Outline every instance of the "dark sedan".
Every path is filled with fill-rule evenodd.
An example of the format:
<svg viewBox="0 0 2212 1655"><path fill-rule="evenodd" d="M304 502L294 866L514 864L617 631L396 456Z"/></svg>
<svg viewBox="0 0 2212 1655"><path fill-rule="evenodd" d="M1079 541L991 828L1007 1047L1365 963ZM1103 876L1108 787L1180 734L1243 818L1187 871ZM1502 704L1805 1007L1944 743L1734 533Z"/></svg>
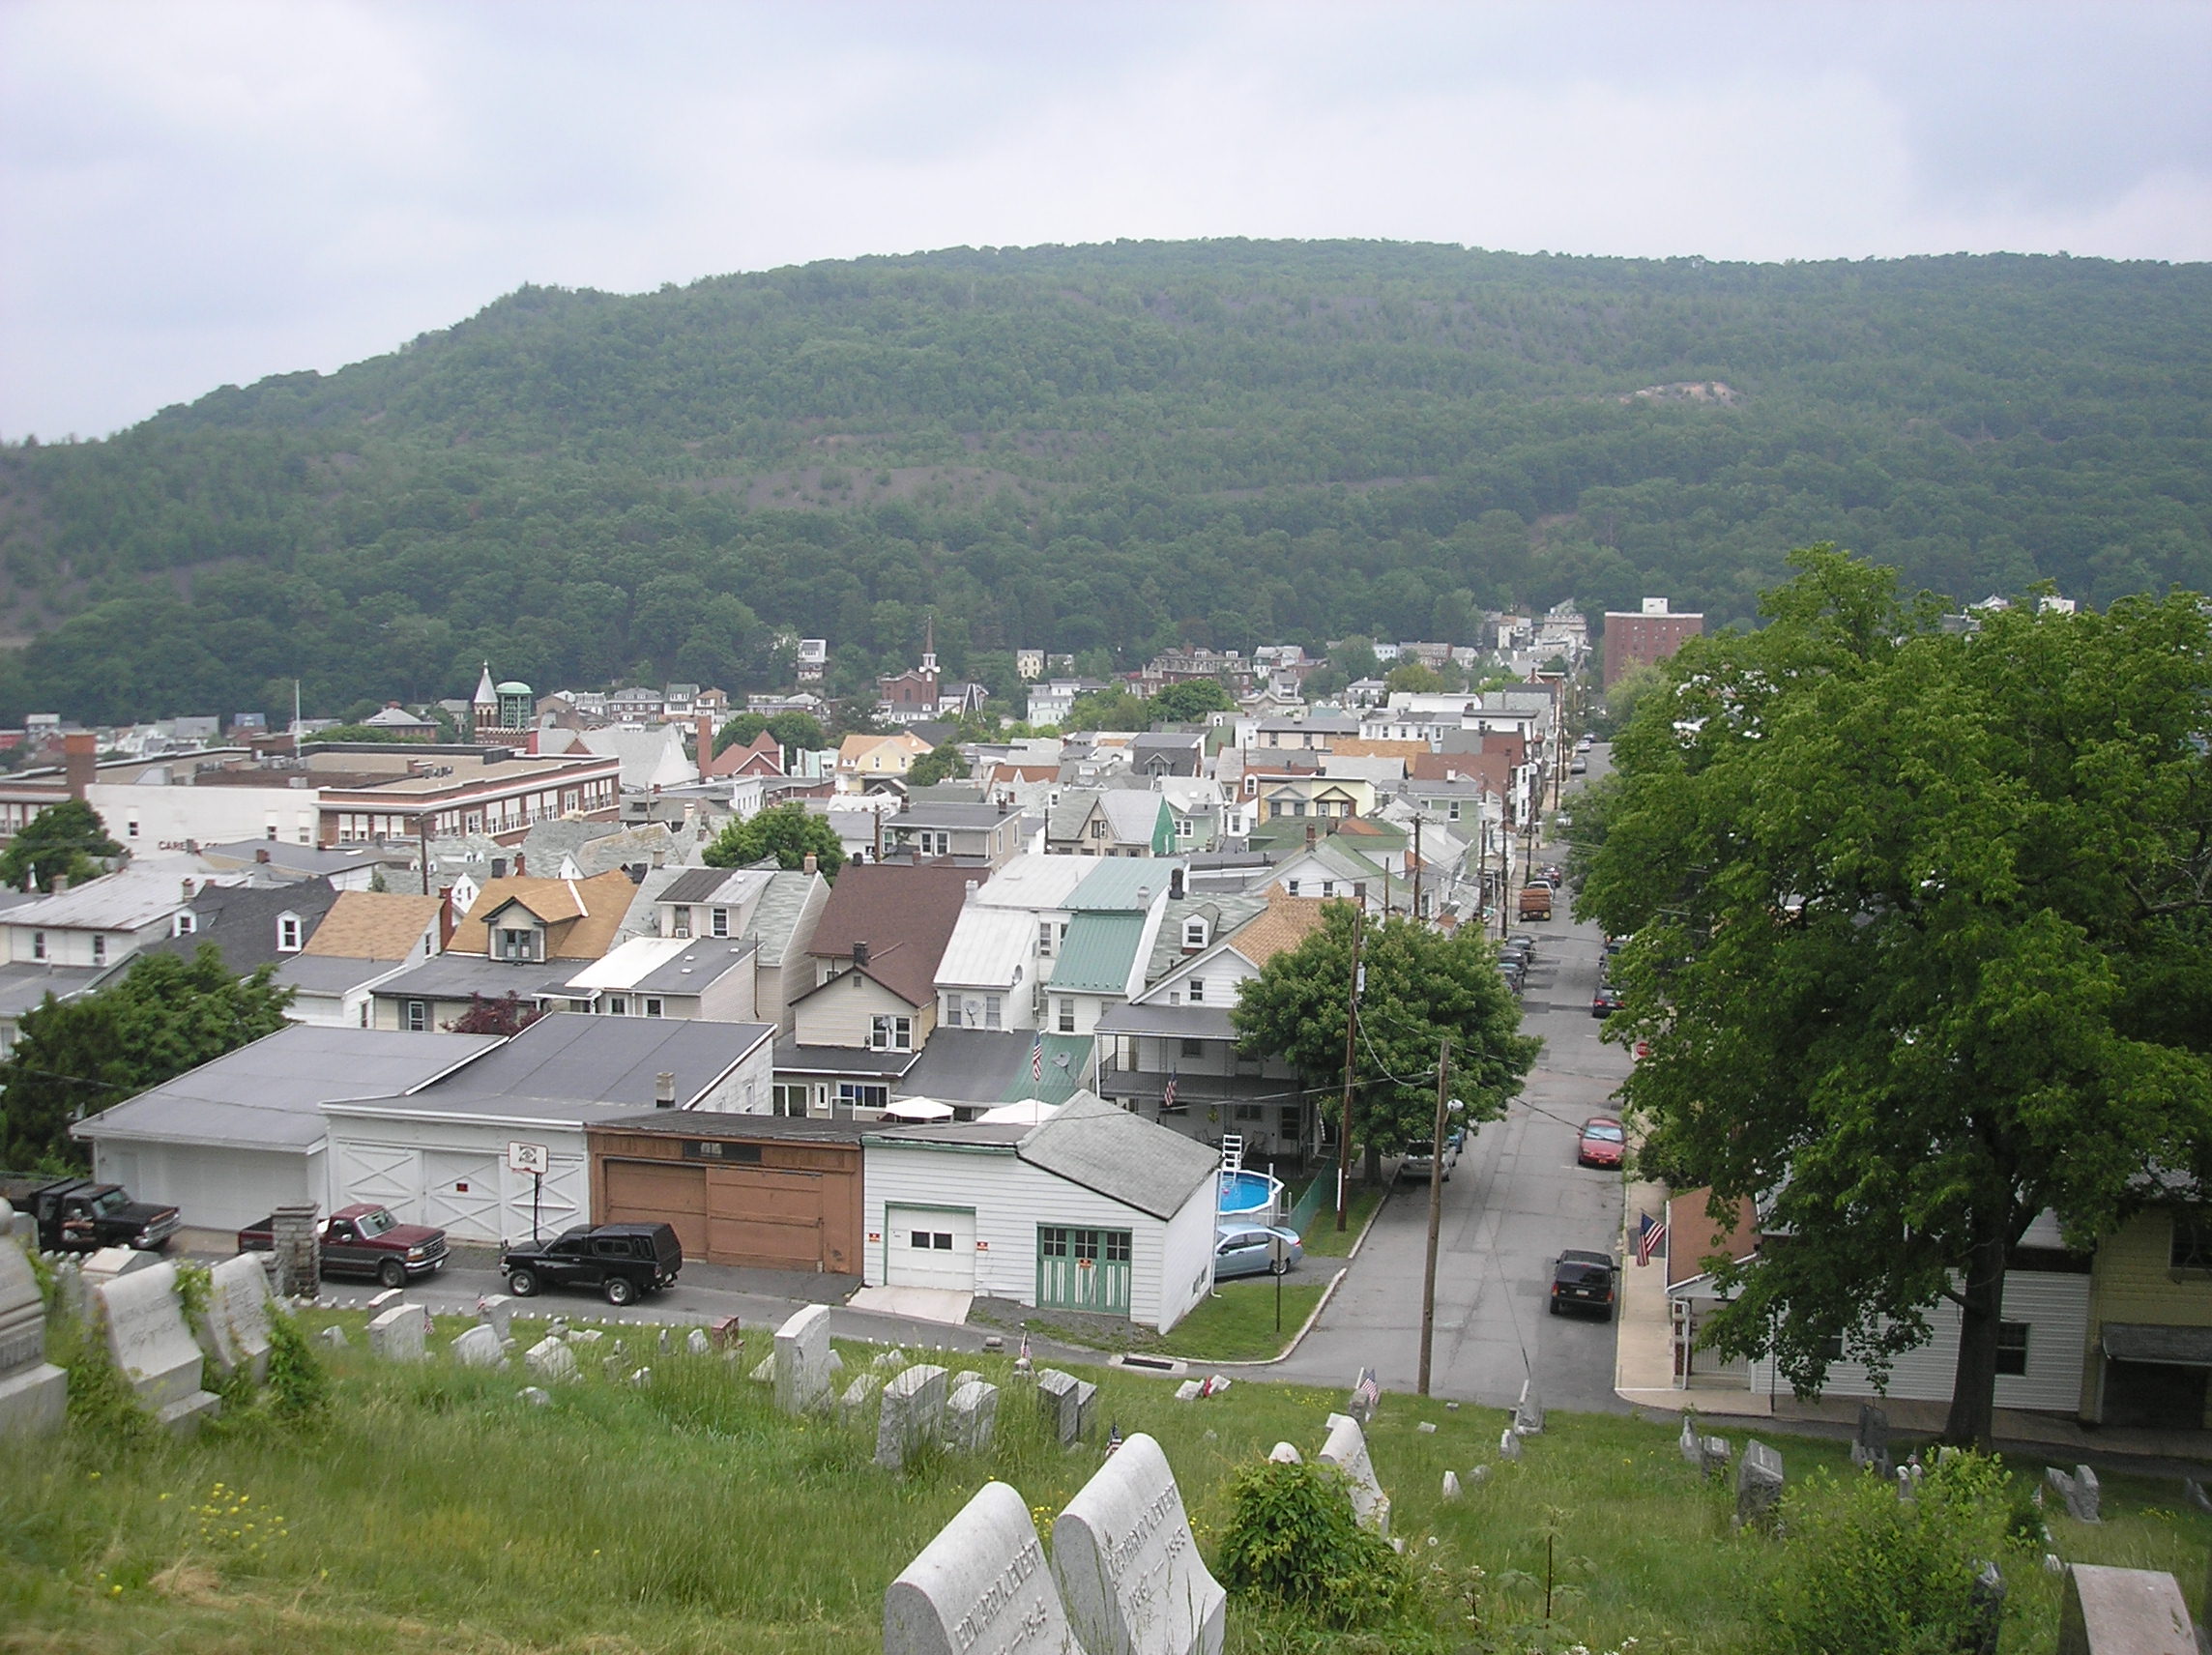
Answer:
<svg viewBox="0 0 2212 1655"><path fill-rule="evenodd" d="M1594 1314L1604 1320L1612 1320L1615 1297L1615 1270L1611 1257L1591 1251L1568 1250L1561 1253L1556 1263L1549 1299L1549 1313L1556 1316L1571 1311Z"/></svg>

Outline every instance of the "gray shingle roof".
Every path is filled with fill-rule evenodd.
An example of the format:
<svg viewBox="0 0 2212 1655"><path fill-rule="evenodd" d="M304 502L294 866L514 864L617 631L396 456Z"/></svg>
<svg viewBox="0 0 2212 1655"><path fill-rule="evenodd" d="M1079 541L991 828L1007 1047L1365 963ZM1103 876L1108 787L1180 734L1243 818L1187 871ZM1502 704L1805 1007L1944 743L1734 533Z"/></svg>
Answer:
<svg viewBox="0 0 2212 1655"><path fill-rule="evenodd" d="M1172 1219L1202 1184L1208 1182L1220 1160L1218 1151L1190 1138L1111 1105L1088 1091L1078 1091L1051 1118L1032 1129L1018 1147L1020 1159L1157 1218Z"/></svg>
<svg viewBox="0 0 2212 1655"><path fill-rule="evenodd" d="M402 1101L405 1107L432 1112L471 1111L508 1099L558 1104L625 1105L636 1110L655 1106L656 1075L674 1072L678 1106L685 1107L774 1031L772 1025L681 1019L621 1018L559 1012L547 1015L465 1070Z"/></svg>

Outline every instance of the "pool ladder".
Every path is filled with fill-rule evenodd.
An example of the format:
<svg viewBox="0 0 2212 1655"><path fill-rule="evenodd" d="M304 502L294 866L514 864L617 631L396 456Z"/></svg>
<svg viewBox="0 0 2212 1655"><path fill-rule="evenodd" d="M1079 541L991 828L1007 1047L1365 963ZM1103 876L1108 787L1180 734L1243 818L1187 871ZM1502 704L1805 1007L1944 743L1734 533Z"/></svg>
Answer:
<svg viewBox="0 0 2212 1655"><path fill-rule="evenodd" d="M1220 1142L1221 1171L1225 1174L1235 1175L1243 1171L1244 1140L1240 1134L1225 1134Z"/></svg>

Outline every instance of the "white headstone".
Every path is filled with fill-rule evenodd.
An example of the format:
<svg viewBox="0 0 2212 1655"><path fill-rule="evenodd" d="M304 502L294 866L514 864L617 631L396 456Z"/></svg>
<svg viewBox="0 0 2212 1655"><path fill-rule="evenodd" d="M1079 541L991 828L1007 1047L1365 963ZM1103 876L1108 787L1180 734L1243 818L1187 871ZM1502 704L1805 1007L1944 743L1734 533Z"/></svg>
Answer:
<svg viewBox="0 0 2212 1655"><path fill-rule="evenodd" d="M1183 1380L1174 1392L1174 1400L1184 1403L1193 1402L1200 1399L1204 1392L1204 1387L1202 1381L1192 1379Z"/></svg>
<svg viewBox="0 0 2212 1655"><path fill-rule="evenodd" d="M525 1362L531 1372L540 1379L552 1381L569 1380L577 1377L578 1369L573 1352L564 1341L549 1335L525 1352Z"/></svg>
<svg viewBox="0 0 2212 1655"><path fill-rule="evenodd" d="M60 1429L66 1417L67 1373L44 1360L44 1305L29 1258L12 1237L13 1209L0 1200L0 1213L9 1221L0 1227L0 1437L45 1435Z"/></svg>
<svg viewBox="0 0 2212 1655"><path fill-rule="evenodd" d="M988 1452L993 1440L1000 1388L977 1378L962 1383L950 1392L946 1405L946 1443L955 1451L970 1454Z"/></svg>
<svg viewBox="0 0 2212 1655"><path fill-rule="evenodd" d="M112 1358L144 1405L165 1428L181 1433L194 1432L203 1419L219 1415L220 1400L202 1388L204 1358L189 1331L174 1292L176 1267L165 1262L111 1278L94 1288Z"/></svg>
<svg viewBox="0 0 2212 1655"><path fill-rule="evenodd" d="M130 1274L152 1268L161 1262L157 1254L122 1246L114 1246L96 1250L85 1257L80 1266L83 1279L89 1288Z"/></svg>
<svg viewBox="0 0 2212 1655"><path fill-rule="evenodd" d="M1738 1464L1735 1483L1736 1504L1735 1522L1739 1525L1766 1526L1773 1522L1774 1509L1783 1492L1785 1479L1782 1456L1775 1450L1758 1439L1750 1439Z"/></svg>
<svg viewBox="0 0 2212 1655"><path fill-rule="evenodd" d="M322 1329L318 1337L326 1344L335 1348L346 1348L350 1342L342 1325L333 1324Z"/></svg>
<svg viewBox="0 0 2212 1655"><path fill-rule="evenodd" d="M1516 1408L1512 1427L1518 1435L1527 1436L1541 1434L1544 1428L1544 1410L1532 1377L1525 1379Z"/></svg>
<svg viewBox="0 0 2212 1655"><path fill-rule="evenodd" d="M773 1349L775 1403L780 1410L792 1414L813 1412L827 1406L831 1397L830 1328L830 1313L826 1305L811 1304L793 1315L775 1332Z"/></svg>
<svg viewBox="0 0 2212 1655"><path fill-rule="evenodd" d="M1519 1461L1522 1457L1521 1438L1509 1427L1501 1435L1499 1447L1500 1459L1508 1461Z"/></svg>
<svg viewBox="0 0 2212 1655"><path fill-rule="evenodd" d="M213 1269L206 1319L212 1355L219 1371L226 1375L246 1366L257 1384L265 1379L272 1342L270 1324L272 1291L259 1254L242 1254L217 1263Z"/></svg>
<svg viewBox="0 0 2212 1655"><path fill-rule="evenodd" d="M1446 1470L1442 1476L1441 1497L1445 1500L1455 1500L1462 1496L1462 1485L1455 1470Z"/></svg>
<svg viewBox="0 0 2212 1655"><path fill-rule="evenodd" d="M1208 1573L1192 1533L1177 1482L1163 1451L1151 1436L1132 1434L1066 1506L1053 1525L1052 1565L1070 1622L1088 1655L1219 1655L1224 1638L1226 1593Z"/></svg>
<svg viewBox="0 0 2212 1655"><path fill-rule="evenodd" d="M1389 1530L1390 1503L1376 1476L1361 1429L1357 1422L1348 1415L1330 1414L1328 1436L1317 1458L1318 1463L1337 1466L1344 1479L1358 1523L1387 1536Z"/></svg>
<svg viewBox="0 0 2212 1655"><path fill-rule="evenodd" d="M402 1288L389 1288L381 1291L371 1296L368 1302L368 1307L372 1312L380 1313L403 1301L406 1290Z"/></svg>
<svg viewBox="0 0 2212 1655"><path fill-rule="evenodd" d="M874 1424L869 1413L883 1388L882 1377L870 1369L858 1374L846 1388L839 1401L837 1414L839 1424L868 1426Z"/></svg>
<svg viewBox="0 0 2212 1655"><path fill-rule="evenodd" d="M1073 1638L1031 1515L1019 1493L996 1481L986 1484L890 1584L884 1599L884 1655L1084 1655Z"/></svg>
<svg viewBox="0 0 2212 1655"><path fill-rule="evenodd" d="M465 1330L453 1340L451 1350L455 1360L463 1366L480 1368L497 1368L504 1365L503 1346L494 1326L488 1322L480 1322Z"/></svg>
<svg viewBox="0 0 2212 1655"><path fill-rule="evenodd" d="M373 1317L367 1326L368 1346L376 1355L393 1361L420 1361L425 1357L430 1324L429 1313L420 1303L396 1302Z"/></svg>
<svg viewBox="0 0 2212 1655"><path fill-rule="evenodd" d="M896 1376L882 1389L875 1464L894 1470L902 1467L910 1455L924 1444L939 1440L946 1399L946 1369L935 1365L915 1365Z"/></svg>
<svg viewBox="0 0 2212 1655"><path fill-rule="evenodd" d="M503 1342L510 1337L514 1301L509 1295L495 1293L480 1297L478 1304L478 1321L492 1329L497 1339Z"/></svg>
<svg viewBox="0 0 2212 1655"><path fill-rule="evenodd" d="M1268 1458L1271 1462L1294 1465L1302 1463L1302 1457L1295 1445L1287 1441L1278 1441L1269 1452Z"/></svg>
<svg viewBox="0 0 2212 1655"><path fill-rule="evenodd" d="M2172 1574L2076 1563L2068 1572L2061 1604L2057 1655L2195 1655L2197 1647L2193 1625L2181 1591Z"/></svg>
<svg viewBox="0 0 2212 1655"><path fill-rule="evenodd" d="M1082 1428L1080 1387L1083 1383L1073 1376L1058 1369L1044 1369L1036 1372L1036 1387L1039 1407L1047 1429L1062 1447L1069 1446L1079 1439Z"/></svg>
<svg viewBox="0 0 2212 1655"><path fill-rule="evenodd" d="M687 1335L685 1344L687 1352L695 1356L708 1355L712 1350L712 1342L704 1328L692 1327Z"/></svg>

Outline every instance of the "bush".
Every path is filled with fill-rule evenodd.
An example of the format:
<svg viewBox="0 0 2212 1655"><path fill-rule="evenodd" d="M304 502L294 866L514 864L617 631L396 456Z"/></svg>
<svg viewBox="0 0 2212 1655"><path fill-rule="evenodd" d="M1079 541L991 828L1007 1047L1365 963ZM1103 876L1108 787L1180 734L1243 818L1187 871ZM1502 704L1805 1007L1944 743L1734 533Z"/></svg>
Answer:
<svg viewBox="0 0 2212 1655"><path fill-rule="evenodd" d="M267 1371L269 1404L279 1417L300 1422L313 1418L322 1412L329 1397L329 1379L318 1355L297 1320L280 1306L272 1305L270 1319L271 1347Z"/></svg>
<svg viewBox="0 0 2212 1655"><path fill-rule="evenodd" d="M1230 1489L1232 1509L1217 1560L1223 1583L1233 1592L1257 1597L1341 1629L1370 1627L1405 1616L1416 1597L1412 1575L1385 1538L1356 1524L1349 1496L1338 1478L1313 1465L1267 1462L1245 1466L1234 1476Z"/></svg>
<svg viewBox="0 0 2212 1655"><path fill-rule="evenodd" d="M1900 1500L1892 1484L1859 1474L1841 1482L1825 1470L1784 1497L1783 1526L1790 1539L1771 1589L1769 1628L1761 1647L1770 1655L1938 1655L1972 1646L1976 1613L1971 1582L1982 1565L2002 1555L2011 1507L2007 1479L1995 1460L1962 1452L1930 1469L1914 1501Z"/></svg>

